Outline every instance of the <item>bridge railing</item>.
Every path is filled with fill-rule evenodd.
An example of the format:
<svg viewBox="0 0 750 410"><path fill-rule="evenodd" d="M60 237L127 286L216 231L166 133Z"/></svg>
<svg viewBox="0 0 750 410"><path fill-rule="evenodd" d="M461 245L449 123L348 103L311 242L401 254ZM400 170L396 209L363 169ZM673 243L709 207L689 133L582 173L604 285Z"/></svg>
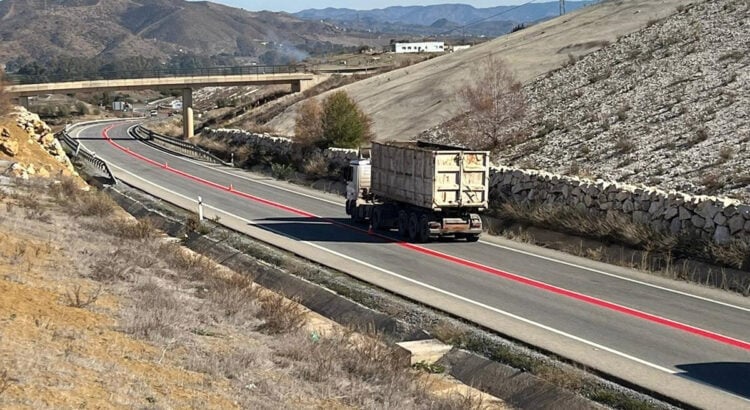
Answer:
<svg viewBox="0 0 750 410"><path fill-rule="evenodd" d="M158 134L140 125L136 125L129 130L133 137L144 142L158 143L159 147L176 153L190 156L194 158L210 162L227 166L233 166L233 164L226 162L195 144L182 140Z"/></svg>
<svg viewBox="0 0 750 410"><path fill-rule="evenodd" d="M94 153L89 151L77 140L71 137L68 132L67 127L65 129L57 133L57 138L67 145L72 156L83 160L104 172L109 178L113 184L117 184L117 180L106 162Z"/></svg>
<svg viewBox="0 0 750 410"><path fill-rule="evenodd" d="M6 80L12 84L33 84L59 82L106 80L143 78L161 78L184 77L213 76L257 75L268 74L289 74L309 72L309 66L303 65L265 66L251 65L249 66L217 67L182 69L168 69L125 71L110 71L79 73L44 73L29 75L10 74L6 75Z"/></svg>

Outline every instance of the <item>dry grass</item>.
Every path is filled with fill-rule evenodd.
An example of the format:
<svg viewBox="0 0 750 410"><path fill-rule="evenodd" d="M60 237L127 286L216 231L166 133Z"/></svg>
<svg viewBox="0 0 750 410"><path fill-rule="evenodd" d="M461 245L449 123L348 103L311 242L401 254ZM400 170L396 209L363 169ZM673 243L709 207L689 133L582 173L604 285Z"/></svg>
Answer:
<svg viewBox="0 0 750 410"><path fill-rule="evenodd" d="M77 216L69 213L71 206L97 194L79 191L73 184L62 183L44 192L43 185L19 184L17 200L5 195L2 201L46 207L54 224L67 229L52 229L42 222L22 220L22 212L10 212L0 228L0 289L0 316L19 318L10 322L0 347L0 362L8 370L0 375L0 407L76 407L83 401L94 407L156 408L398 408L489 408L474 394L459 394L442 397L431 394L432 385L422 380L425 375L412 369L375 335L363 336L351 332L310 328L308 311L293 300L257 287L247 275L228 271L203 256L189 252L176 243L165 241L148 221L130 221L118 210L107 216L95 213ZM42 232L50 237L45 243L28 240ZM129 380L125 389L120 381ZM24 376L11 379L10 374Z"/></svg>
<svg viewBox="0 0 750 410"><path fill-rule="evenodd" d="M614 242L653 251L668 251L675 248L677 244L677 237L655 230L650 225L637 224L622 216L613 214L597 217L568 206L529 206L513 203L503 203L500 207L495 209L499 217L508 221L519 221L539 226L546 226L561 231Z"/></svg>
<svg viewBox="0 0 750 410"><path fill-rule="evenodd" d="M677 236L655 229L649 225L636 223L625 217L613 215L595 216L579 211L574 208L549 205L527 206L505 202L493 215L484 219L490 232L511 239L548 246L594 260L628 267L662 275L674 279L685 280L750 295L750 275L740 272L729 274L722 267L746 270L750 263L750 241L735 240L721 245L708 240L686 235ZM538 238L527 230L528 225L590 239L581 239L579 244L571 244L570 240L551 239L547 240ZM719 266L715 268L695 265L695 261L707 262Z"/></svg>

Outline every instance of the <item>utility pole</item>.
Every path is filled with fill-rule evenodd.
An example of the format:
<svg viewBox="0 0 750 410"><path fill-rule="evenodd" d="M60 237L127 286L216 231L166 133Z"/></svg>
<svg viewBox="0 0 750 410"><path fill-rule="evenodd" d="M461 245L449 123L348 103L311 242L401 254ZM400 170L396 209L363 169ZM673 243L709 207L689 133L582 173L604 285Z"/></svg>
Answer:
<svg viewBox="0 0 750 410"><path fill-rule="evenodd" d="M559 0L559 12L560 16L561 16L565 14L565 0Z"/></svg>

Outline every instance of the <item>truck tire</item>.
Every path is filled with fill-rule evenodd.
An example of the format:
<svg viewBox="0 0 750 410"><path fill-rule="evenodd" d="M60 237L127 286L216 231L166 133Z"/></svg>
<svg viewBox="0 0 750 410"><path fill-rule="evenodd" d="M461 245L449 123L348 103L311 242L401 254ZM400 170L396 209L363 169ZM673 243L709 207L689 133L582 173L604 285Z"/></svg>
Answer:
<svg viewBox="0 0 750 410"><path fill-rule="evenodd" d="M419 221L418 217L416 213L412 212L409 216L409 241L416 242L419 236Z"/></svg>
<svg viewBox="0 0 750 410"><path fill-rule="evenodd" d="M429 231L429 219L427 215L421 215L419 219L417 240L421 243L429 242L430 238Z"/></svg>
<svg viewBox="0 0 750 410"><path fill-rule="evenodd" d="M398 232L399 236L403 238L407 238L409 234L409 228L408 230L409 222L409 218L407 212L401 209L398 214Z"/></svg>
<svg viewBox="0 0 750 410"><path fill-rule="evenodd" d="M353 201L351 208L351 214L350 212L352 222L357 223L361 223L363 219L364 218L360 217L360 212L363 210L355 204L357 203Z"/></svg>
<svg viewBox="0 0 750 410"><path fill-rule="evenodd" d="M476 242L479 240L480 236L480 234L467 234L466 237L466 241L469 242Z"/></svg>
<svg viewBox="0 0 750 410"><path fill-rule="evenodd" d="M372 213L371 220L371 225L373 230L378 231L382 229L383 228L382 223L382 208L378 206L376 206Z"/></svg>
<svg viewBox="0 0 750 410"><path fill-rule="evenodd" d="M352 215L352 201L347 199L345 207L346 213L348 215Z"/></svg>

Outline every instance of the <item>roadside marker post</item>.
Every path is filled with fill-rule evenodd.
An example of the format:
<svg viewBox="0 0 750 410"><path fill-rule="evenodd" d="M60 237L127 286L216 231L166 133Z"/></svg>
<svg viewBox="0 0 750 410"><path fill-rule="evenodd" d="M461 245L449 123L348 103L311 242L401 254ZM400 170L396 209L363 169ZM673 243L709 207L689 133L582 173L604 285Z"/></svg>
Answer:
<svg viewBox="0 0 750 410"><path fill-rule="evenodd" d="M203 209L202 198L201 196L198 196L198 213L199 221L203 221L204 217Z"/></svg>

